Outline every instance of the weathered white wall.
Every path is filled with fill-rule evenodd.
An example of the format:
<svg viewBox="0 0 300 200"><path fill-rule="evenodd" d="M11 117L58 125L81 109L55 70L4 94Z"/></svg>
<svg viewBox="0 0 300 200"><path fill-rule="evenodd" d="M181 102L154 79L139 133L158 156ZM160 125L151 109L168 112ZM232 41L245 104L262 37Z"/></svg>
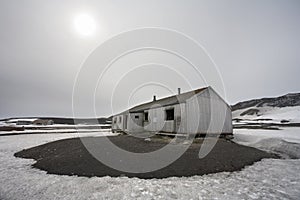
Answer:
<svg viewBox="0 0 300 200"><path fill-rule="evenodd" d="M163 128L165 120L164 112L164 108L160 107L161 108L156 108L148 110L148 122L146 123L145 130L148 131L152 131L157 132L163 130Z"/></svg>
<svg viewBox="0 0 300 200"><path fill-rule="evenodd" d="M143 124L143 120L144 118L143 113L130 113L127 120L128 120L128 131L133 132L140 132L144 131ZM136 116L140 117L137 119L134 117Z"/></svg>
<svg viewBox="0 0 300 200"><path fill-rule="evenodd" d="M223 133L233 133L232 120L232 112L230 108L227 108L226 113L226 119L225 124L223 128Z"/></svg>
<svg viewBox="0 0 300 200"><path fill-rule="evenodd" d="M179 103L178 111L176 115L175 116L175 123L176 125L175 126L178 134L179 133L187 133L187 116L186 107L186 103L181 103L180 105Z"/></svg>
<svg viewBox="0 0 300 200"><path fill-rule="evenodd" d="M124 122L124 115L116 115L118 116L114 116L112 119L112 129L115 130L123 130L124 125L123 120ZM120 120L121 118L121 122Z"/></svg>
<svg viewBox="0 0 300 200"><path fill-rule="evenodd" d="M152 131L156 132L160 131L169 132L174 132L179 129L179 132L185 132L186 126L185 121L186 123L185 116L185 105L183 104L177 104L171 106L156 108L148 110L148 122L144 122L145 130L148 131ZM170 109L174 107L174 119L176 120L171 120L165 121L166 117L165 110Z"/></svg>
<svg viewBox="0 0 300 200"><path fill-rule="evenodd" d="M186 101L187 119L187 133L211 133L215 134L224 133L232 133L231 112L230 108L212 89L208 88L208 89L198 94L194 97Z"/></svg>

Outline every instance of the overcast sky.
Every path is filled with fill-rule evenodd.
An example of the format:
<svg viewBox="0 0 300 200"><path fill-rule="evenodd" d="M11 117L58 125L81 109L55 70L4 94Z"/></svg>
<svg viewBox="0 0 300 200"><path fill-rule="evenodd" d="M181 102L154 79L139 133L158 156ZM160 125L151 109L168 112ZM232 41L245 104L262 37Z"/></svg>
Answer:
<svg viewBox="0 0 300 200"><path fill-rule="evenodd" d="M160 27L179 31L193 38L204 47L218 67L222 78L224 82L225 94L224 98L231 104L244 100L261 97L277 96L292 92L300 92L300 1L280 0L262 0L194 1L147 1L139 0L133 1L119 0L100 1L52 0L47 1L31 0L22 1L12 0L0 0L0 7L0 113L0 118L18 116L72 116L72 91L76 76L82 64L94 49L114 35L129 30L144 27ZM137 99L129 105L152 99L152 93L156 93L158 97L170 94L180 86L185 87L175 80L175 84L171 84L168 92L161 88L156 91L154 87L136 92ZM74 24L74 20L84 13L94 20L95 29L91 35L85 36L77 30ZM97 115L106 116L111 114L107 102L97 106ZM122 95L132 94L131 88L126 91L126 80L123 81L123 91L118 98L122 100ZM206 85L202 79L197 82L193 82L192 88L198 88ZM137 71L128 78L127 83L144 73ZM174 74L165 72L164 77L174 83ZM116 84L113 76L106 78L112 84ZM153 70L163 70L163 67L152 66ZM118 106L116 112L126 107ZM116 64L115 69L122 67ZM123 101L128 103L128 98ZM84 103L81 109L85 109Z"/></svg>

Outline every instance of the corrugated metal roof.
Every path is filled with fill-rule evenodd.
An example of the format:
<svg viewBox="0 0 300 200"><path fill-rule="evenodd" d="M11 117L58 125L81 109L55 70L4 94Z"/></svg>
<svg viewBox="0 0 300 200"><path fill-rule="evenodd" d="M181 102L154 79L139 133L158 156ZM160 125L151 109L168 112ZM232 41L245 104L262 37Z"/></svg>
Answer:
<svg viewBox="0 0 300 200"><path fill-rule="evenodd" d="M209 87L203 87L205 88L201 88L191 91L187 92L177 95L175 95L157 100L142 104L129 109L129 112L141 112L148 109L153 108L162 107L176 104L185 102L185 101L193 96L198 93L199 93L208 88Z"/></svg>

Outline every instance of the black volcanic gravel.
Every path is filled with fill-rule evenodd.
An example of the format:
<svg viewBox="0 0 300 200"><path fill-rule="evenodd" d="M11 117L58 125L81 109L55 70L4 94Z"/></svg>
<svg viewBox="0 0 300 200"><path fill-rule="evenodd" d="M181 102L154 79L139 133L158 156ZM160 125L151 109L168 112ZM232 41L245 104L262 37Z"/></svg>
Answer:
<svg viewBox="0 0 300 200"><path fill-rule="evenodd" d="M168 166L156 171L145 173L129 173L123 172L110 168L93 157L86 149L78 137L73 139L66 139L52 142L15 153L16 157L35 159L36 161L33 167L46 171L50 174L67 175L74 175L90 177L95 176L101 177L106 176L117 177L122 176L144 178L144 179L153 178L180 177L185 176L202 175L206 174L226 171L230 172L240 170L246 166L250 165L264 158L278 158L278 156L250 147L240 145L225 139L219 139L211 152L204 159L199 159L198 155L201 144L201 139L191 145L187 151L177 160ZM125 150L135 152L148 152L159 149L166 145L171 140L164 138L154 138L150 141L126 135L108 137L112 142ZM90 140L96 143L103 139L103 137L87 137L86 140ZM100 148L96 144L94 148Z"/></svg>

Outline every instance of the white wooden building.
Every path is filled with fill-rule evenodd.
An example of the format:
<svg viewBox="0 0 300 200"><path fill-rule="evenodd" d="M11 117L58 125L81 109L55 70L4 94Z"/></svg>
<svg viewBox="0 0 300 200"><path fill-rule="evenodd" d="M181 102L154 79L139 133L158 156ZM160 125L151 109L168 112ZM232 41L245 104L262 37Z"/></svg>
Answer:
<svg viewBox="0 0 300 200"><path fill-rule="evenodd" d="M132 133L153 132L171 133L192 134L232 134L232 122L231 107L210 87L206 87L184 93L180 93L180 89L178 89L178 94L176 95L157 100L154 95L153 101L136 106L124 112L114 115L112 119L112 131L114 132L119 131Z"/></svg>

